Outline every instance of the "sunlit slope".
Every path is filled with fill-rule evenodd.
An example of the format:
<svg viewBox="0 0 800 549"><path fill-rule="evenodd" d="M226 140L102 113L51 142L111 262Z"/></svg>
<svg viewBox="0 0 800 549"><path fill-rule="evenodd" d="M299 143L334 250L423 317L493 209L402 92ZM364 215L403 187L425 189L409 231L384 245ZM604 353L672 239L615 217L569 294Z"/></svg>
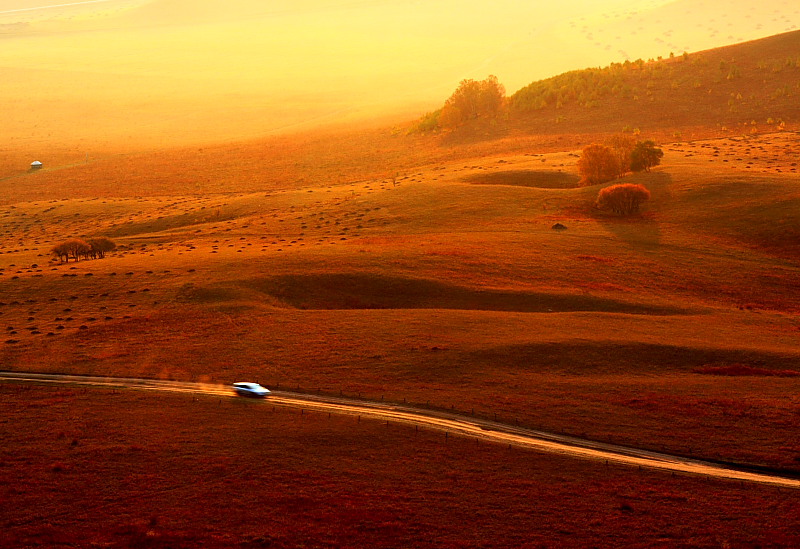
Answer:
<svg viewBox="0 0 800 549"><path fill-rule="evenodd" d="M538 133L643 131L670 130L679 139L684 129L703 127L734 135L778 127L782 121L792 126L800 121L800 30L754 41L670 58L645 60L571 72L529 84L509 97L509 122L487 131L500 135L512 129Z"/></svg>

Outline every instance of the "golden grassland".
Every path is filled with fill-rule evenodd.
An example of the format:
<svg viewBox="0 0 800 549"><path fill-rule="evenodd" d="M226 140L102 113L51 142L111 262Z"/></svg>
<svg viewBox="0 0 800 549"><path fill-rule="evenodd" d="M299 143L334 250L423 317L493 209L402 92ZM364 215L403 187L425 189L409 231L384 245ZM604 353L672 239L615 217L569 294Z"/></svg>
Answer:
<svg viewBox="0 0 800 549"><path fill-rule="evenodd" d="M101 545L105 547L291 547L304 546L371 547L583 547L590 545L653 547L678 546L787 547L800 543L797 495L787 490L605 465L485 443L405 425L291 409L243 399L75 388L45 389L42 385L0 384L0 411L9 420L0 424L2 438L0 496L12 504L3 510L0 544L10 547L59 547Z"/></svg>
<svg viewBox="0 0 800 549"><path fill-rule="evenodd" d="M275 386L416 403L492 416L526 425L685 454L793 469L798 469L798 377L708 375L716 368L743 364L745 372L798 370L798 222L800 195L792 152L800 147L796 132L666 144L663 167L627 178L647 186L653 197L640 217L620 220L591 209L599 187L551 188L574 173L577 151L480 154L469 158L470 146L448 161L429 148L410 158L437 160L377 178L366 153L364 178L317 177L280 183L256 177L256 159L238 188L230 160L209 153L200 165L226 164L218 177L228 177L225 193L199 191L190 179L170 181L149 168L162 160L145 156L137 178L153 173L150 186L108 173L103 186L94 163L61 170L42 170L6 180L0 248L1 323L6 334L0 356L7 369L221 381L252 379ZM66 237L110 235L121 247L107 259L64 264L50 261L48 248ZM358 169L346 148L364 141L338 141L338 155ZM569 228L561 233L550 228L558 221Z"/></svg>
<svg viewBox="0 0 800 549"><path fill-rule="evenodd" d="M220 382L254 380L273 387L410 403L627 445L796 472L800 469L800 294L800 200L795 66L771 69L793 49L800 34L789 35L640 68L640 99L612 96L603 107L572 104L438 134L410 134L411 123L388 129L331 128L306 134L221 143L214 137L236 118L194 125L191 139L133 128L129 137L96 141L88 124L66 141L57 138L71 127L54 118L52 136L37 127L0 145L0 359L3 369ZM241 401L4 384L0 385L2 437L3 500L13 500L0 545L57 546L92 542L111 546L206 547L310 544L457 547L555 544L581 546L607 539L609 545L797 545L797 497L774 490L614 468L456 440L446 447L437 435L344 418L310 417ZM624 179L647 187L652 197L638 217L620 219L592 208L600 186L576 188L579 149L619 131L624 123L662 144L663 166ZM120 247L105 259L62 264L49 257L51 247L69 237L110 236ZM156 113L188 114L155 96ZM103 124L125 129L109 110ZM86 107L82 96L57 108ZM149 83L137 79L128 90L135 95ZM27 171L33 159L43 160L44 169ZM50 109L34 114L45 124Z"/></svg>

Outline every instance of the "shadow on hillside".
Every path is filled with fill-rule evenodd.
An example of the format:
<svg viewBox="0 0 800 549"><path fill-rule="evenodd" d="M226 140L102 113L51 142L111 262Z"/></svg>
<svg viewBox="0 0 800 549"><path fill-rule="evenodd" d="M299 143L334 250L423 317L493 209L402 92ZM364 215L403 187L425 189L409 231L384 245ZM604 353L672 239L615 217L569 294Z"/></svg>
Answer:
<svg viewBox="0 0 800 549"><path fill-rule="evenodd" d="M497 347L468 353L468 362L501 365L528 370L533 372L554 371L579 374L594 373L621 373L656 374L671 371L680 371L688 373L707 365L719 365L742 364L777 370L796 368L797 356L780 355L756 351L686 347L664 344L612 342L577 342L537 343Z"/></svg>
<svg viewBox="0 0 800 549"><path fill-rule="evenodd" d="M667 201L671 198L671 187L672 179L670 175L662 172L653 172L632 175L611 184L619 184L626 183L643 185L651 192L651 199L645 203L640 214L626 218L595 210L594 217L607 231L622 241L635 248L646 251L658 248L660 244L661 232L656 212Z"/></svg>
<svg viewBox="0 0 800 549"><path fill-rule="evenodd" d="M583 311L648 315L690 314L690 311L674 307L635 303L586 295L510 291L466 288L431 280L394 277L360 273L336 273L334 274L286 275L253 280L244 280L231 283L224 287L206 288L192 288L181 297L189 301L221 304L231 300L243 299L299 309L324 310L406 309L439 309L517 312L570 312Z"/></svg>
<svg viewBox="0 0 800 549"><path fill-rule="evenodd" d="M464 178L465 182L478 185L501 185L518 186L547 189L570 189L579 187L580 177L570 173L550 171L522 170L505 171L475 174Z"/></svg>

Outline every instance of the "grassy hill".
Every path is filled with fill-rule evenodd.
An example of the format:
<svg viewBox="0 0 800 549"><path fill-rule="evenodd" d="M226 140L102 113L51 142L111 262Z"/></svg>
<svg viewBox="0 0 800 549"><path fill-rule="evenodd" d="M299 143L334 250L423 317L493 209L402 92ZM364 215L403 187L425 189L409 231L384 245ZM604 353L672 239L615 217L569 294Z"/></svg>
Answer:
<svg viewBox="0 0 800 549"><path fill-rule="evenodd" d="M754 41L695 53L674 52L674 57L611 64L603 68L590 68L566 73L527 85L509 96L505 119L488 124L484 121L471 124L480 128L486 138L510 133L575 133L670 130L678 138L686 129L699 126L737 134L779 126L781 122L797 124L800 117L800 30ZM476 128L458 128L455 133L468 133Z"/></svg>

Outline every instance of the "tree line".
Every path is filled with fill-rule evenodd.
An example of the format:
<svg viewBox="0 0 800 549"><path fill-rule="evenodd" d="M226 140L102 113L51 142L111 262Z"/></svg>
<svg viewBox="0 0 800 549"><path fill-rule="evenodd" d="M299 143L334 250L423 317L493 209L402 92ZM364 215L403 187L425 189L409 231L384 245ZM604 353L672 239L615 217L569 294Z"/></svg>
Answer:
<svg viewBox="0 0 800 549"><path fill-rule="evenodd" d="M435 111L427 113L418 121L412 131L426 132L441 129L453 129L477 118L496 119L501 113L506 103L505 88L493 74L481 81L470 79L462 80L458 87L446 101L443 107Z"/></svg>
<svg viewBox="0 0 800 549"><path fill-rule="evenodd" d="M649 172L651 168L660 164L663 152L652 140L638 141L632 136L620 134L609 139L606 144L592 144L584 148L578 163L578 169L581 176L583 185L592 185L605 183L623 176L629 172Z"/></svg>
<svg viewBox="0 0 800 549"><path fill-rule="evenodd" d="M116 244L111 240L105 237L100 237L86 240L75 238L67 240L55 246L51 250L51 254L57 258L63 263L67 262L71 259L77 262L81 259L93 259L104 258L106 253L112 251L116 248Z"/></svg>

